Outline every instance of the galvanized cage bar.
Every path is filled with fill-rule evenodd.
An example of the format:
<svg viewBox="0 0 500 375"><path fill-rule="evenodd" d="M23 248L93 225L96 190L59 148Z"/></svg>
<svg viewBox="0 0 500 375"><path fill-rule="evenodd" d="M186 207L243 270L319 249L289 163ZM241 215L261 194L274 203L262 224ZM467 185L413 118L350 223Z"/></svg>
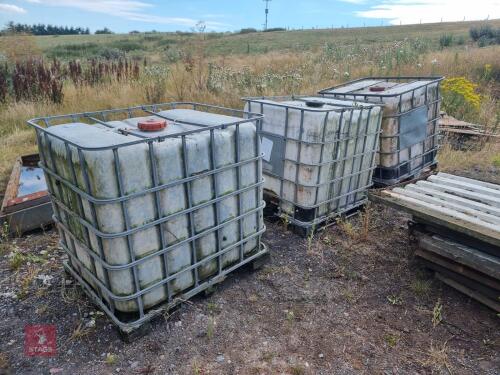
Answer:
<svg viewBox="0 0 500 375"><path fill-rule="evenodd" d="M386 113L383 118L382 129L390 126L388 121L395 121L397 130L388 134L381 133L380 140L379 163L374 172L374 181L381 185L390 185L418 175L426 168L437 165L436 157L439 146L439 130L438 125L441 97L439 87L444 77L438 76L425 77L421 76L409 76L407 77L366 77L319 91L320 95L331 98L360 100L384 104L392 98L396 98L398 103L396 113ZM412 116L415 118L424 116L424 108L426 117L425 124L422 122L421 131L426 133L422 140L412 143L408 143L406 133L402 132L403 124L411 124ZM398 85L411 85L407 89L402 88L395 93L373 92L365 92L372 87L383 83L394 83ZM423 104L418 104L416 98L417 92L423 91ZM403 109L404 98L409 96L410 108ZM366 86L360 86L356 84L366 82ZM429 91L436 92L431 98ZM396 147L386 148L395 143ZM391 90L390 85L386 90Z"/></svg>
<svg viewBox="0 0 500 375"><path fill-rule="evenodd" d="M220 212L220 204L218 200L215 204L215 214L216 224L218 227L221 223ZM213 169L217 169L216 164L217 166L216 160L215 149L213 146L211 149L210 158L211 158L210 162ZM222 248L221 245L221 233L219 229L216 231L217 251L219 254ZM218 199L219 197L218 193L219 191L218 182L217 178L213 178L213 182L215 194L215 198ZM218 274L220 275L222 271L222 260L220 256L217 259L217 264ZM215 144L214 131L210 129L210 136L211 144Z"/></svg>
<svg viewBox="0 0 500 375"><path fill-rule="evenodd" d="M324 102L324 108L308 107L304 104L312 100L310 96L282 96L272 97L242 98L246 103L246 109L251 112L256 110L263 114L266 108L277 107L285 114L279 125L281 136L267 130L274 125L270 123L265 131L261 125L259 135L263 138L269 137L281 139L278 160L280 164L277 169L264 169L263 173L270 178L279 180L279 190L271 191L268 184L264 193L270 201L278 202L278 214L293 224L309 232L330 219L359 206L366 202L365 191L371 184L371 174L375 167L372 162L369 167L364 167L363 161L367 157L372 161L376 151L377 140L380 134L381 106L373 103L347 101L331 104L321 97L314 97L315 100ZM324 116L319 127L318 139L304 138L304 120L307 113L320 114ZM338 113L338 127L334 138L326 139L327 124L332 113ZM304 147L310 149L316 147L319 161L302 160L302 151ZM301 203L298 194L308 189L313 189L314 204ZM298 134L290 135L289 116L291 110L296 111L297 130ZM317 174L313 181L301 181L300 172L305 169L313 169ZM293 195L287 198L284 191L286 183L293 186ZM375 131L370 131L369 126L374 118L371 113L379 113L375 121L377 125ZM287 164L294 171L292 176L287 176L285 170ZM293 143L296 156L288 156L289 148ZM374 137L373 143L364 142L360 139ZM300 102L304 105L291 105L285 101ZM367 176L367 182L360 185L361 177ZM325 180L325 171L330 171L330 178ZM352 121L355 113L359 116L355 122ZM366 121L360 121L366 115ZM328 193L325 197L318 195L323 194Z"/></svg>
<svg viewBox="0 0 500 375"><path fill-rule="evenodd" d="M239 267L265 254L267 250L261 242L261 236L265 229L262 219L264 204L262 200L262 158L257 134L263 118L259 114L192 102L177 102L109 110L35 118L27 123L36 130L41 156L41 167L45 172L55 212L55 220L61 235L61 245L69 258L66 268L82 285L91 298L100 306L122 330L135 329L158 313L205 289ZM52 132L50 127L70 123L103 126L111 132L130 137L130 141L120 138L121 143L102 146L83 145ZM111 151L117 191L109 196L97 196L90 181L87 159L91 154ZM155 136L144 136L134 129L116 128L107 122L132 118L141 116L163 118L174 124L191 125L196 128ZM150 168L150 175L140 190L126 189L122 170L124 166L121 156L122 150L135 150L130 147L138 147L145 152L144 168ZM171 181L160 181L158 162L154 151L169 138L180 144L183 175ZM211 150L207 169L194 173L188 169L187 140L200 134L206 138ZM215 134L228 129L233 135L229 142L235 142L235 163L219 166L215 152ZM172 109L187 109L232 116L215 124L171 118L168 111ZM161 193L173 188L179 188L185 191L186 204L182 210L163 214ZM97 211L109 207L120 207L123 223L122 230L103 231ZM189 236L170 242L166 238L167 223L182 217L189 218ZM242 158L240 154L242 124L254 126L255 152ZM157 249L138 255L139 247L132 239L153 229L159 244ZM168 255L184 246L191 250L190 265L172 271ZM130 209L137 198L152 204L152 212L138 223L132 223ZM210 198L194 204L192 184L203 178L211 180ZM134 288L125 294L114 292L110 271L116 279L119 271L132 277ZM221 195L216 182L222 173L235 170L238 178L234 188ZM194 214L202 209L214 211L214 223L201 230L195 230ZM108 261L109 252L116 240L125 240L128 261ZM151 283L138 274L150 261L160 265L162 278ZM237 214L224 221L220 216L220 203L227 198L238 200ZM221 245L221 231L231 225L237 225L237 240L226 247ZM196 245L209 235L215 235L216 246L199 258ZM193 283L186 289L175 291L171 286L185 275L193 275ZM255 174L250 183L241 184L241 171L244 166L255 166ZM246 193L256 197L251 209L242 210L241 196ZM243 233L243 220L255 216L257 225L251 233ZM159 303L146 305L145 301L153 293L166 293ZM239 252L238 259L223 265L222 257L235 249ZM215 261L217 265L216 270L200 278L199 270ZM54 154L54 141L64 146L64 156ZM67 172L61 171L58 166L62 166ZM251 243L252 248L244 247Z"/></svg>

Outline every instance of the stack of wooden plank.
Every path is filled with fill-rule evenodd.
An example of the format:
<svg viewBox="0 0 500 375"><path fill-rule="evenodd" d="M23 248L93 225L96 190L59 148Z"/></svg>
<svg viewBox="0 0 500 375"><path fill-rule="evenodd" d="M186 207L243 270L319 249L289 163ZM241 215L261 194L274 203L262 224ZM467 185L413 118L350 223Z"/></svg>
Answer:
<svg viewBox="0 0 500 375"><path fill-rule="evenodd" d="M412 215L410 226L411 235L418 246L416 254L426 266L435 271L437 277L445 283L500 313L500 185L490 183L443 173L438 173L415 183L410 183L402 187L396 187L371 194L371 199L405 211Z"/></svg>
<svg viewBox="0 0 500 375"><path fill-rule="evenodd" d="M459 149L467 148L466 149L479 147L487 141L492 142L500 142L500 134L493 132L481 125L470 123L456 119L442 112L439 124L440 131L447 143L451 144L454 148Z"/></svg>

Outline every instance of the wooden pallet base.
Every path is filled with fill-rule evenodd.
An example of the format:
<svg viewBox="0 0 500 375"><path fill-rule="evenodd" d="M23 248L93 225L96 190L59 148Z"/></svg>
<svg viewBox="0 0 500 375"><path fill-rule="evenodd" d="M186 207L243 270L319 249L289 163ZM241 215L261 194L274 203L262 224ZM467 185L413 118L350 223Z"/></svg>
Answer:
<svg viewBox="0 0 500 375"><path fill-rule="evenodd" d="M414 253L423 265L435 272L436 278L453 288L474 299L497 312L500 312L500 258L468 244L455 236L450 235L445 237L442 230L430 231L433 227L428 225L411 223L410 228L411 236L418 248Z"/></svg>
<svg viewBox="0 0 500 375"><path fill-rule="evenodd" d="M337 223L337 219L342 218L348 218L359 214L364 208L368 200L363 201L356 207L342 213L336 214L335 213L329 218L313 226L309 226L307 227L298 225L292 222L288 222L287 215L281 214L279 212L279 207L274 198L264 196L266 203L266 207L264 211L264 215L265 219L271 222L276 222L281 221L286 224L287 229L301 237L306 238L313 234L321 231Z"/></svg>
<svg viewBox="0 0 500 375"><path fill-rule="evenodd" d="M403 185L411 181L420 179L425 178L430 174L436 170L438 166L437 161L435 163L421 169L391 184L385 183L381 180L374 179L373 188L377 189L389 187L393 185Z"/></svg>
<svg viewBox="0 0 500 375"><path fill-rule="evenodd" d="M207 297L214 293L217 285L221 283L226 279L227 275L220 275L199 286L197 291L189 291L179 297L168 303L161 304L148 310L144 313L148 316L148 319L136 326L130 327L116 326L122 340L127 343L131 343L145 336L151 331L152 325L152 321L160 317L164 317L179 308L184 301L196 295ZM64 269L67 275L77 280L78 284L83 288L89 298L109 315L110 314L108 308L95 292L71 267L67 262L64 262ZM263 249L259 255L243 264L237 269L257 270L263 267L269 261L270 257L269 252L266 246L262 243ZM115 312L115 317L122 321L137 319L137 314L130 314Z"/></svg>

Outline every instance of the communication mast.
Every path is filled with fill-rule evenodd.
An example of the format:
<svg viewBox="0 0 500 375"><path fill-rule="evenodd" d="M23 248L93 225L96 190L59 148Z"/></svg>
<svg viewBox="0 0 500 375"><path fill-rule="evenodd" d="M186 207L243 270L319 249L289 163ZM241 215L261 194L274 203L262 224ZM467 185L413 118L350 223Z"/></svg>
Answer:
<svg viewBox="0 0 500 375"><path fill-rule="evenodd" d="M266 4L265 15L265 19L264 30L267 30L268 26L268 22L269 6L269 2L273 0L263 0Z"/></svg>

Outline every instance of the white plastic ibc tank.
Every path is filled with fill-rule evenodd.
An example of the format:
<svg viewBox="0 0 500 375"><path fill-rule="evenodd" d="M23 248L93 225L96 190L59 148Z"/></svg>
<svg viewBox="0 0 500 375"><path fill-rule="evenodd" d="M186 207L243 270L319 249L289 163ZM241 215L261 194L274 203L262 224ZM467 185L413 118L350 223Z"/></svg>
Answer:
<svg viewBox="0 0 500 375"><path fill-rule="evenodd" d="M40 137L40 147L46 158L46 165L66 181L75 182L82 191L88 191L80 163L82 157L90 183L89 195L99 199L111 199L131 195L154 187L149 143L126 144L146 138L171 135L210 126L242 121L238 118L184 109L175 109L158 113L172 120L164 130L145 133L137 128L137 122L159 117L151 116L90 125L79 122L48 127L45 136ZM89 274L93 275L104 284L108 285L104 268L86 250L87 246L98 256L101 241L105 262L116 267L132 263L130 250L136 260L149 256L148 260L141 263L136 267L139 288L143 290L167 277L162 255L153 255L163 248L158 224L146 228L141 227L157 220L155 194L147 193L121 202L117 201L103 205L95 204L95 222L90 202L49 176L49 187L53 195L77 215L72 216L58 206L56 212L63 225L62 234L63 241L78 261L71 264L94 289L100 289ZM213 169L211 162L213 156L216 169L235 164L238 150L241 162L257 157L255 125L249 121L239 125L238 137L235 126L214 129L212 141L210 131L196 132L185 136L185 145L180 137L166 138L161 142L151 142L159 185L168 184L189 176L195 176ZM249 189L238 196L229 194L238 189L238 178L241 189L258 183L256 162L242 164L239 177L236 168L229 168L217 174L193 179L189 184L179 184L159 190L161 218L178 213L216 198L215 186L219 197L228 196L219 203L220 224L237 217L241 204L241 214L254 210L261 204L257 188ZM191 228L189 213L182 213L161 225L167 247L185 241L168 253L168 275L175 274L192 265L193 242L197 262L216 253L218 249L215 230L193 241L186 240L217 225L215 204L209 204L192 212L193 224ZM187 270L167 284L172 296L191 288L195 281L194 271L198 273L199 280L203 280L217 272L217 261L216 257L193 270ZM129 296L137 292L132 267L108 271L109 291L118 296ZM220 248L224 249L240 240L238 221L234 221L220 228ZM145 309L168 299L166 285L152 289L141 297ZM260 231L257 224L262 222L261 211L247 216L242 221L242 235L246 238ZM128 229L141 228L128 236L101 239L79 222L79 217L94 225L97 231L107 234L120 234ZM224 268L240 260L239 247L235 248L220 257ZM137 300L115 301L116 310L126 312L138 311ZM243 250L245 254L255 251L259 243L257 237L245 242ZM83 150L80 156L76 147L95 148L117 146L118 166L113 150ZM122 187L118 178L117 167L122 177ZM75 177L72 172L70 163L74 166ZM128 216L128 224L125 218L125 209ZM108 301L105 291L100 291Z"/></svg>
<svg viewBox="0 0 500 375"><path fill-rule="evenodd" d="M274 196L279 197L281 210L291 217L297 225L310 227L324 220L333 213L341 213L360 204L366 188L371 185L371 178L374 161L374 153L378 146L378 133L380 128L381 112L380 106L346 100L329 99L317 97L301 97L297 99L291 98L246 98L245 110L259 113L264 115L261 133L262 150L264 154L264 165L263 172L265 176L264 190ZM307 211L314 210L313 218L306 212L298 212L296 208Z"/></svg>
<svg viewBox="0 0 500 375"><path fill-rule="evenodd" d="M380 144L380 154L376 156L379 169L375 174L376 180L385 180L389 184L397 182L414 171L434 163L438 144L438 120L440 108L439 84L441 77L418 78L404 77L397 78L372 77L350 82L336 87L319 91L323 96L367 101L384 104L384 116L382 122L382 130Z"/></svg>

